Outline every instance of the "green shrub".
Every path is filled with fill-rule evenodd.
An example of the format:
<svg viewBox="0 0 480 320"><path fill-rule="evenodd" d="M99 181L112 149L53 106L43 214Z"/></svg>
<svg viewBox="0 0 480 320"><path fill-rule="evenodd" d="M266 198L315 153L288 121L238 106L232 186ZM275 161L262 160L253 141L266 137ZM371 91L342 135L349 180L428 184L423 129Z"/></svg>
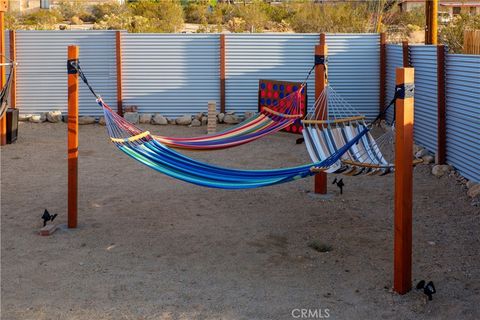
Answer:
<svg viewBox="0 0 480 320"><path fill-rule="evenodd" d="M62 22L62 16L60 12L56 10L52 10L48 11L44 10L39 10L23 16L22 16L20 24L27 26L28 29L49 30L55 29L57 23Z"/></svg>
<svg viewBox="0 0 480 320"><path fill-rule="evenodd" d="M321 4L311 3L304 3L296 4L295 14L290 19L290 24L294 31L299 33L322 32L365 32L369 30L371 12L369 12L368 7L365 3L352 3L336 3L332 4L326 3Z"/></svg>
<svg viewBox="0 0 480 320"><path fill-rule="evenodd" d="M110 14L119 15L124 13L127 11L127 7L124 5L122 5L115 1L111 2L93 5L91 9L91 14L94 20L94 22L98 22L107 15L112 15Z"/></svg>
<svg viewBox="0 0 480 320"><path fill-rule="evenodd" d="M152 28L159 31L156 32L174 32L180 30L183 26L183 9L178 1L172 0L155 1L149 0L140 0L130 5L130 12L135 16L142 17L150 20L153 24Z"/></svg>
<svg viewBox="0 0 480 320"><path fill-rule="evenodd" d="M439 41L447 45L450 53L462 53L463 51L464 31L469 30L480 30L480 15L475 15L461 14L456 16L445 26L440 29L439 37Z"/></svg>

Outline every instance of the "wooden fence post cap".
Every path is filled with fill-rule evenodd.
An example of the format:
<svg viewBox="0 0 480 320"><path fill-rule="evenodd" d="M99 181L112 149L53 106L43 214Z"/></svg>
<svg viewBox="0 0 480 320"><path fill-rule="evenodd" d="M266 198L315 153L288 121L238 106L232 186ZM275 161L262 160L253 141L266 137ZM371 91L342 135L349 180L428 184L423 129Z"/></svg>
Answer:
<svg viewBox="0 0 480 320"><path fill-rule="evenodd" d="M321 55L326 56L328 53L328 46L325 44L320 44L315 46L315 55Z"/></svg>
<svg viewBox="0 0 480 320"><path fill-rule="evenodd" d="M400 67L396 69L396 85L400 85L406 83L413 83L414 81L414 68L408 67Z"/></svg>

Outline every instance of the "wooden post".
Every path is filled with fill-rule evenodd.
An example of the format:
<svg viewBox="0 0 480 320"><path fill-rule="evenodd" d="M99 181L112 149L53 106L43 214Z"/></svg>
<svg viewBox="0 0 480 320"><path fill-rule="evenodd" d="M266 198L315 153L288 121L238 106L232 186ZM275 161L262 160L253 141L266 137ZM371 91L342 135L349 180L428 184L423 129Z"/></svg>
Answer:
<svg viewBox="0 0 480 320"><path fill-rule="evenodd" d="M70 64L78 62L79 50L77 46L72 45L68 47L68 112L68 224L68 228L77 228L78 190L78 94L79 96L78 74L76 70L70 67Z"/></svg>
<svg viewBox="0 0 480 320"><path fill-rule="evenodd" d="M12 81L10 91L10 108L16 108L16 68L13 68L12 73ZM10 59L15 62L16 60L16 34L15 30L10 30L9 34L10 46Z"/></svg>
<svg viewBox="0 0 480 320"><path fill-rule="evenodd" d="M326 44L325 38L325 34L322 33L320 37L320 44L315 46L315 102L321 94L325 89L327 85L327 79L326 68L328 53L328 48ZM320 172L315 175L315 179L314 192L317 194L327 194L327 174L324 172ZM316 115L316 120L326 120L328 117L328 106L325 100L322 105L318 105L318 111Z"/></svg>
<svg viewBox="0 0 480 320"><path fill-rule="evenodd" d="M395 166L395 196L394 205L395 209L394 224L394 290L400 294L405 294L411 289L412 275L412 229L413 165L412 161L413 143L414 107L413 89L409 91L409 86L413 85L414 81L414 68L397 68L396 73L396 84L401 92L395 103L396 111Z"/></svg>
<svg viewBox="0 0 480 320"><path fill-rule="evenodd" d="M425 15L426 19L425 40L425 44L437 44L438 20L438 0L425 0Z"/></svg>
<svg viewBox="0 0 480 320"><path fill-rule="evenodd" d="M381 32L380 37L380 84L379 86L380 90L379 105L379 110L382 115L381 119L385 119L385 114L383 114L384 110L386 106L386 57L387 59L386 52L386 34Z"/></svg>
<svg viewBox="0 0 480 320"><path fill-rule="evenodd" d="M225 113L226 107L225 84L225 34L220 34L220 111L221 113Z"/></svg>
<svg viewBox="0 0 480 320"><path fill-rule="evenodd" d="M437 46L437 108L438 106L437 114L438 112L437 121L437 141L436 164L446 164L446 99L445 68L445 46L441 44Z"/></svg>
<svg viewBox="0 0 480 320"><path fill-rule="evenodd" d="M403 63L403 67L408 68L406 67L410 67L410 59L409 46L408 41L402 41L402 45Z"/></svg>
<svg viewBox="0 0 480 320"><path fill-rule="evenodd" d="M121 116L123 116L123 96L122 73L122 46L121 31L116 31L116 66L117 88L117 113Z"/></svg>
<svg viewBox="0 0 480 320"><path fill-rule="evenodd" d="M0 55L1 53L0 59L0 63L3 64L5 63L5 55L6 51L5 44L5 37L4 18L4 14L7 9L7 1L3 0L0 3ZM0 120L0 146L6 145L7 141L6 136L6 112ZM0 67L0 83L2 87L6 84L6 66L2 65Z"/></svg>

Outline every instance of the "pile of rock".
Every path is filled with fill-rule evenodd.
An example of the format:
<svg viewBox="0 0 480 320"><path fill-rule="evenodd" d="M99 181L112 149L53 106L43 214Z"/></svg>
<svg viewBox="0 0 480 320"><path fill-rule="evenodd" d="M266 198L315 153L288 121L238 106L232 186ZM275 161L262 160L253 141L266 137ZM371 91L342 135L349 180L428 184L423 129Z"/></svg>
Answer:
<svg viewBox="0 0 480 320"><path fill-rule="evenodd" d="M166 117L158 113L138 113L136 106L129 106L128 108L124 108L124 118L128 121L134 124L142 123L140 124L167 125L181 125L195 127L206 126L208 123L208 114L205 112L194 115L187 114L176 118L172 118ZM67 121L67 115L62 115L62 111L57 110L36 114L19 114L19 121L38 123L48 122L52 123L65 122ZM247 112L243 115L240 115L232 111L225 113L217 113L216 118L217 123L232 124L237 124L254 115L254 112ZM102 116L97 118L92 116L79 116L79 125L96 124L105 125L105 118Z"/></svg>
<svg viewBox="0 0 480 320"><path fill-rule="evenodd" d="M424 164L429 164L434 162L436 160L435 159L434 155L430 153L427 149L419 145L414 144L413 150L414 152L415 158L420 159L422 159Z"/></svg>

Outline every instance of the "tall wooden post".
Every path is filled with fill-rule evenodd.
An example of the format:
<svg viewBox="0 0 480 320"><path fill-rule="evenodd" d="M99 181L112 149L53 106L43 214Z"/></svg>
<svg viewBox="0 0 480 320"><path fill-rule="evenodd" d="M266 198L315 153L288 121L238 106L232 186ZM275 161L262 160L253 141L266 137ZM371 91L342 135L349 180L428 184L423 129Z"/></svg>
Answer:
<svg viewBox="0 0 480 320"><path fill-rule="evenodd" d="M327 68L328 48L326 44L325 38L325 34L321 33L320 44L315 46L315 101L317 101L320 96L325 89L327 85ZM324 172L320 172L315 175L315 179L314 192L317 194L327 194L327 174ZM317 106L317 111L316 116L317 120L326 120L328 117L328 109L327 101L322 101L322 104Z"/></svg>
<svg viewBox="0 0 480 320"><path fill-rule="evenodd" d="M220 112L225 113L226 107L225 83L225 34L220 34Z"/></svg>
<svg viewBox="0 0 480 320"><path fill-rule="evenodd" d="M438 30L438 0L425 0L425 15L426 19L425 40L425 44L437 44Z"/></svg>
<svg viewBox="0 0 480 320"><path fill-rule="evenodd" d="M437 115L437 141L436 164L446 164L446 105L445 62L445 46L441 44L437 46L437 108L438 106Z"/></svg>
<svg viewBox="0 0 480 320"><path fill-rule="evenodd" d="M121 31L116 31L116 68L117 90L117 113L121 116L123 116L123 96L122 73L122 46Z"/></svg>
<svg viewBox="0 0 480 320"><path fill-rule="evenodd" d="M10 108L16 108L16 70L17 69L12 66L12 81L10 90ZM15 30L10 30L9 34L10 50L10 58L14 63L17 59L16 58L16 34Z"/></svg>
<svg viewBox="0 0 480 320"><path fill-rule="evenodd" d="M6 84L6 75L5 56L6 51L5 44L5 35L4 18L4 14L7 9L7 0L1 0L0 3L0 55L1 53L0 60L0 83L2 87ZM6 112L0 120L0 145L6 145L7 140L6 137Z"/></svg>
<svg viewBox="0 0 480 320"><path fill-rule="evenodd" d="M395 154L395 195L394 206L395 210L394 225L394 290L400 294L405 294L411 289L412 275L412 230L413 164L412 159L413 145L414 105L413 91L414 77L414 68L397 68L396 73L396 84L400 94L395 103L396 123Z"/></svg>
<svg viewBox="0 0 480 320"><path fill-rule="evenodd" d="M78 195L78 97L79 93L78 74L77 70L71 66L71 63L78 63L79 49L77 46L72 45L68 47L68 60L67 64L68 76L68 224L68 228L77 228Z"/></svg>
<svg viewBox="0 0 480 320"><path fill-rule="evenodd" d="M404 68L410 67L410 59L409 46L408 41L402 41L402 49L403 67L406 67Z"/></svg>
<svg viewBox="0 0 480 320"><path fill-rule="evenodd" d="M383 115L384 110L386 106L386 61L387 57L386 48L386 34L381 32L380 37L380 82L379 86L380 90L379 103L379 111L382 115L382 119L386 118L384 113Z"/></svg>

